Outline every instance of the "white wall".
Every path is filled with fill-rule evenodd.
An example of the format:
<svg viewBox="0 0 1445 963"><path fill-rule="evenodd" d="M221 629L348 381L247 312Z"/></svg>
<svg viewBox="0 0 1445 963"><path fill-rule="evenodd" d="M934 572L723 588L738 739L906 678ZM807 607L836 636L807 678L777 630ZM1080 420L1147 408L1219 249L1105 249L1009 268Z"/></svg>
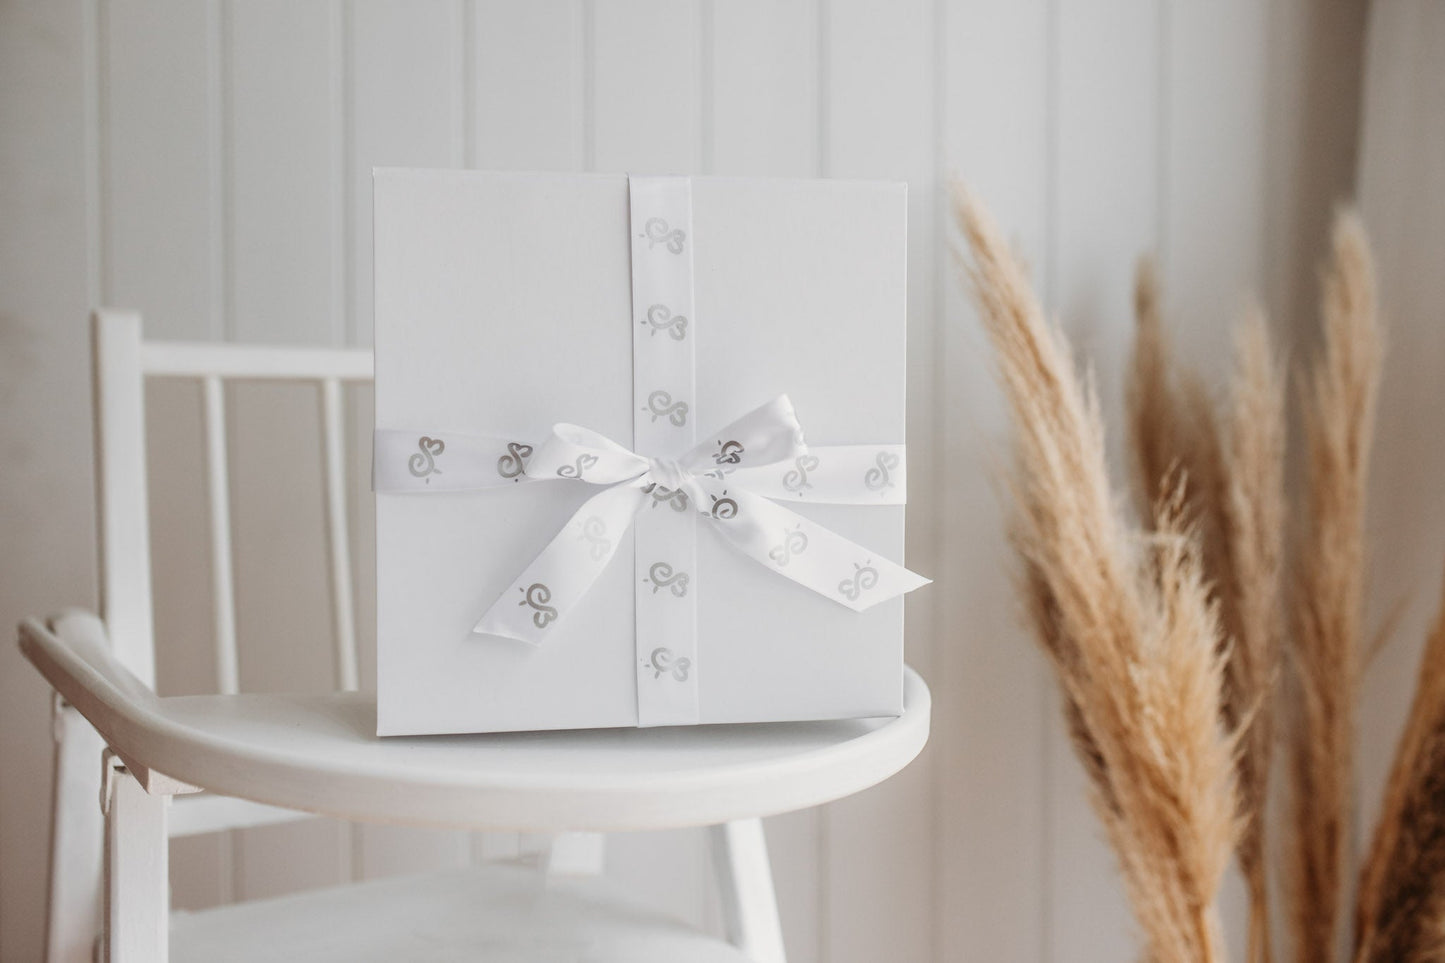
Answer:
<svg viewBox="0 0 1445 963"><path fill-rule="evenodd" d="M1199 359L1222 356L1226 326L1249 289L1261 292L1287 332L1301 328L1329 201L1351 190L1364 4L1284 0L1186 4L1155 0L899 0L730 0L506 3L496 0L326 2L73 0L0 5L0 545L0 622L94 600L84 311L101 302L142 309L149 336L366 345L371 337L369 167L396 164L906 178L910 182L911 564L939 581L910 601L909 657L935 690L934 742L920 761L876 791L768 824L793 960L1114 960L1131 957L1128 917L1060 728L1052 686L1015 616L993 482L1006 428L979 330L953 285L939 188L946 171L960 171L1027 251L1047 300L1092 357L1116 412L1133 258L1147 248L1161 253L1180 345ZM286 643L296 633L327 637L319 505L282 496L319 478L309 396L258 388L231 399L243 683L258 689L326 684L325 645L306 658ZM343 878L463 861L499 845L454 834L312 823L177 844L173 879L178 905L193 906ZM206 568L199 463L172 453L199 440L194 394L167 387L153 391L158 621L165 691L195 691L208 685ZM0 647L0 959L35 959L40 929L48 762L46 689L11 646ZM617 840L610 869L689 917L713 924L697 835L670 832ZM365 463L366 397L350 398L356 466ZM369 538L360 538L355 570L369 571ZM364 471L352 499L365 529ZM272 564L278 550L308 575ZM365 585L358 616L369 631Z"/></svg>
<svg viewBox="0 0 1445 963"><path fill-rule="evenodd" d="M1441 577L1445 562L1445 432L1440 431L1445 405L1445 232L1445 116L1439 108L1445 95L1445 6L1431 0L1379 0L1371 11L1359 169L1359 202L1377 254L1381 304L1387 331L1387 354L1379 404L1379 421L1370 503L1371 617L1377 625L1396 613L1400 619L1387 644L1372 661L1364 678L1360 738L1360 835L1372 829L1393 753L1369 750L1392 745L1407 712L1428 627L1442 604Z"/></svg>

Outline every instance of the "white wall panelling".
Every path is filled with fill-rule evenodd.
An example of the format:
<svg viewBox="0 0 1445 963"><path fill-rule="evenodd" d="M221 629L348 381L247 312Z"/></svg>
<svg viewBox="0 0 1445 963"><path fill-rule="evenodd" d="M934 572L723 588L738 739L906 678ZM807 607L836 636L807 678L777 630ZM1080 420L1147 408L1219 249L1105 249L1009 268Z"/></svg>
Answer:
<svg viewBox="0 0 1445 963"><path fill-rule="evenodd" d="M1007 430L979 328L954 284L940 190L950 169L965 176L1028 255L1047 301L1095 360L1110 413L1117 413L1133 258L1147 247L1161 252L1178 342L1194 356L1220 356L1226 324L1251 288L1298 328L1323 210L1352 184L1355 113L1319 101L1356 97L1363 0L1323 13L1305 0L1189 5L1157 0L906 0L888 5L852 0L542 0L331 0L302 6L277 0L71 0L53 5L0 5L0 98L8 143L0 183L23 185L4 195L0 326L0 443L8 460L0 500L0 621L92 599L88 413L71 388L85 383L85 313L90 302L138 308L152 337L363 345L371 339L370 168L402 165L894 178L910 183L910 563L939 582L909 602L908 659L931 680L936 708L933 746L898 778L853 800L768 821L786 940L793 961L950 960L1115 960L1129 956L1130 923L1060 726L1053 687L1017 621L994 482ZM330 687L334 671L324 503L322 492L321 408L311 387L257 385L226 394L242 688ZM174 841L174 900L183 907L517 851L523 840L308 822ZM150 387L157 631L164 691L196 691L213 685L211 597L206 498L199 391L167 382ZM45 779L5 780L1 801L0 958L33 959L39 938ZM702 833L658 833L614 839L607 870L705 926L721 925L705 880ZM362 685L374 684L368 454L370 391L345 389L343 397ZM47 765L45 687L3 646L3 769L42 773Z"/></svg>

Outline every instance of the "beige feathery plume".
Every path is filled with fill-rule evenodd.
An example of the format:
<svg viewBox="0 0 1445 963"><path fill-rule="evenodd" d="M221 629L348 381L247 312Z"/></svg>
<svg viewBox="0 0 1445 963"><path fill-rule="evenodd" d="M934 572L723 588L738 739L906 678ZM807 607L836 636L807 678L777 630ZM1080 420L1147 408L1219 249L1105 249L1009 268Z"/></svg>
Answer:
<svg viewBox="0 0 1445 963"><path fill-rule="evenodd" d="M1136 336L1126 387L1126 407L1131 445L1135 461L1134 488L1142 519L1152 521L1159 505L1182 475L1188 518L1200 537L1207 574L1214 580L1225 562L1224 529L1225 476L1221 445L1212 402L1202 381L1192 371L1176 370L1163 322L1159 284L1153 260L1141 258L1136 271L1135 296Z"/></svg>
<svg viewBox="0 0 1445 963"><path fill-rule="evenodd" d="M1225 633L1230 640L1224 688L1224 716L1227 727L1240 731L1240 749L1236 764L1242 831L1237 852L1250 895L1249 959L1258 963L1271 961L1266 834L1266 810L1274 735L1274 702L1279 672L1282 629L1281 610L1284 516L1285 378L1273 355L1263 311L1255 306L1236 331L1234 369L1223 451L1226 482L1222 519L1225 564L1216 576Z"/></svg>
<svg viewBox="0 0 1445 963"><path fill-rule="evenodd" d="M1094 395L1078 381L1065 339L1047 325L1024 270L981 209L955 184L954 212L973 252L973 265L964 267L998 358L1000 381L1014 412L1016 470L1012 537L1025 565L1024 590L1037 633L1059 676L1074 744L1093 783L1094 805L1116 852L1134 912L1147 939L1147 957L1157 963L1223 960L1215 896L1237 834L1232 742L1220 723L1221 660L1217 619L1182 517L1179 493L1163 502L1149 548L1119 518L1105 470L1103 432Z"/></svg>
<svg viewBox="0 0 1445 963"><path fill-rule="evenodd" d="M1135 491L1145 517L1154 512L1173 479L1183 476L1185 510L1200 538L1203 569L1219 605L1227 658L1222 707L1226 728L1242 734L1237 766L1242 831L1238 853L1250 894L1249 960L1259 963L1271 961L1264 815L1272 741L1272 700L1278 665L1281 544L1283 525L1284 392L1282 375L1274 363L1262 312L1252 309L1237 335L1234 387L1223 440L1207 393L1193 372L1175 369L1163 324L1159 287L1153 262L1146 258L1138 266L1135 291L1136 337L1125 399L1135 466Z"/></svg>
<svg viewBox="0 0 1445 963"><path fill-rule="evenodd" d="M1293 835L1286 865L1291 902L1290 927L1297 961L1315 963L1332 957L1341 911L1351 800L1356 705L1360 672L1364 578L1364 515L1367 473L1383 344L1375 306L1374 276L1363 226L1355 215L1341 212L1334 223L1331 260L1323 280L1323 352L1313 366L1302 393L1307 456L1307 523L1301 549L1291 613L1290 654L1295 677L1290 761L1293 797Z"/></svg>
<svg viewBox="0 0 1445 963"><path fill-rule="evenodd" d="M1445 603L1445 597L1422 655L1415 694L1386 787L1381 814L1362 872L1356 907L1356 963L1420 963L1445 961Z"/></svg>

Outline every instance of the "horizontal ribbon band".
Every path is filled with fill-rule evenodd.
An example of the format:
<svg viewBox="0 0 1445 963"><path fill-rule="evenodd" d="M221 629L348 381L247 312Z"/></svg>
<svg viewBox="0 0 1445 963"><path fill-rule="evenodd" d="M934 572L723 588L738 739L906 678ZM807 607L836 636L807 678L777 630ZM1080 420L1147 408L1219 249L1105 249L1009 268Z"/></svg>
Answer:
<svg viewBox="0 0 1445 963"><path fill-rule="evenodd" d="M819 594L858 611L922 586L929 581L778 504L780 500L840 504L901 504L907 499L904 446L833 446L809 449L786 395L747 414L677 458L641 456L589 429L560 423L541 444L444 432L421 433L382 429L375 433L374 488L379 492L431 492L491 488L527 482L570 481L601 486L476 624L474 631L537 643L546 638L590 587L618 549L636 514L646 510L701 516L712 531L744 555ZM654 565L649 573L657 590L678 593L678 582Z"/></svg>

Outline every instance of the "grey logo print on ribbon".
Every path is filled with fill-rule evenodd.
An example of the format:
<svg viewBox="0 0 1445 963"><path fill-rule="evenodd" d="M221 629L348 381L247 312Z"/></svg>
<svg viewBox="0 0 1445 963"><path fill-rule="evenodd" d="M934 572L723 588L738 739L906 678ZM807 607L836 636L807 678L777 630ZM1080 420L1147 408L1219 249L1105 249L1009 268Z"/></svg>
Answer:
<svg viewBox="0 0 1445 963"><path fill-rule="evenodd" d="M685 427L689 408L686 402L682 401L674 402L669 392L662 390L657 390L650 393L645 410L650 412L654 423L661 417L666 417L675 427Z"/></svg>
<svg viewBox="0 0 1445 963"><path fill-rule="evenodd" d="M719 451L713 455L715 464L722 465L736 465L741 462L741 458L745 450L743 445L734 439L725 442L719 441Z"/></svg>
<svg viewBox="0 0 1445 963"><path fill-rule="evenodd" d="M659 561L650 566L647 581L651 582L654 596L663 588L668 588L675 597L682 598L687 595L689 583L689 573L674 570L670 564L664 561Z"/></svg>
<svg viewBox="0 0 1445 963"><path fill-rule="evenodd" d="M727 520L737 516L739 509L738 503L734 499L727 497L727 491L723 490L722 497L715 495L709 495L713 503L710 516L715 519Z"/></svg>
<svg viewBox="0 0 1445 963"><path fill-rule="evenodd" d="M529 606L533 609L532 619L535 626L540 629L544 629L559 617L557 609L547 604L552 596L551 590L543 583L537 582L524 589L519 588L525 597L517 604Z"/></svg>
<svg viewBox="0 0 1445 963"><path fill-rule="evenodd" d="M879 575L876 569L871 566L871 559L862 564L853 563L855 571L852 575L843 579L839 584L839 592L851 601L857 600L862 593L875 587L879 579Z"/></svg>
<svg viewBox="0 0 1445 963"><path fill-rule="evenodd" d="M558 476L571 479L583 479L585 471L596 464L599 458L595 455L584 453L578 456L573 465L564 465L555 470Z"/></svg>
<svg viewBox="0 0 1445 963"><path fill-rule="evenodd" d="M679 682L687 681L691 663L690 659L683 657L674 659L671 650L665 647L657 647L651 653L648 662L643 665L654 669L654 679L658 679L665 673L670 674L672 678Z"/></svg>
<svg viewBox="0 0 1445 963"><path fill-rule="evenodd" d="M889 473L898 467L900 459L896 454L889 452L881 452L876 456L875 467L868 469L864 477L865 486L872 491L883 491L894 486Z"/></svg>
<svg viewBox="0 0 1445 963"><path fill-rule="evenodd" d="M782 481L784 488L797 494L801 497L804 490L814 487L808 480L808 473L816 470L819 466L819 460L816 456L804 454L795 458L795 467L784 474Z"/></svg>
<svg viewBox="0 0 1445 963"><path fill-rule="evenodd" d="M582 526L581 535L589 544L589 553L594 561L600 561L608 557L612 547L607 535L606 524L602 518L594 515L585 520Z"/></svg>
<svg viewBox="0 0 1445 963"><path fill-rule="evenodd" d="M672 229L666 220L662 218L655 217L647 220L644 227L645 236L649 243L649 251L661 243L666 245L667 250L674 254L679 254L683 252L686 234L680 229Z"/></svg>
<svg viewBox="0 0 1445 963"><path fill-rule="evenodd" d="M442 440L423 436L418 439L419 452L412 454L408 461L408 469L413 476L423 478L425 482L429 484L431 474L439 474L443 471L435 465L435 459L445 451L445 445Z"/></svg>
<svg viewBox="0 0 1445 963"><path fill-rule="evenodd" d="M669 308L662 304L654 304L648 308L646 319L643 323L651 326L650 335L656 335L659 331L667 330L670 337L677 341L685 340L688 323L688 319L682 315L673 315Z"/></svg>
<svg viewBox="0 0 1445 963"><path fill-rule="evenodd" d="M512 442L507 444L507 454L502 455L497 461L497 469L500 476L517 482L525 472L525 459L529 458L533 452L532 446L520 443Z"/></svg>
<svg viewBox="0 0 1445 963"><path fill-rule="evenodd" d="M655 483L650 483L642 490L653 498L651 507L655 508L660 504L666 503L676 512L686 512L688 505L688 498L686 492L680 489L670 489Z"/></svg>
<svg viewBox="0 0 1445 963"><path fill-rule="evenodd" d="M780 543L769 550L769 557L780 567L785 567L791 561L794 556L802 554L808 548L808 539L800 526L791 530L786 530L783 539Z"/></svg>

